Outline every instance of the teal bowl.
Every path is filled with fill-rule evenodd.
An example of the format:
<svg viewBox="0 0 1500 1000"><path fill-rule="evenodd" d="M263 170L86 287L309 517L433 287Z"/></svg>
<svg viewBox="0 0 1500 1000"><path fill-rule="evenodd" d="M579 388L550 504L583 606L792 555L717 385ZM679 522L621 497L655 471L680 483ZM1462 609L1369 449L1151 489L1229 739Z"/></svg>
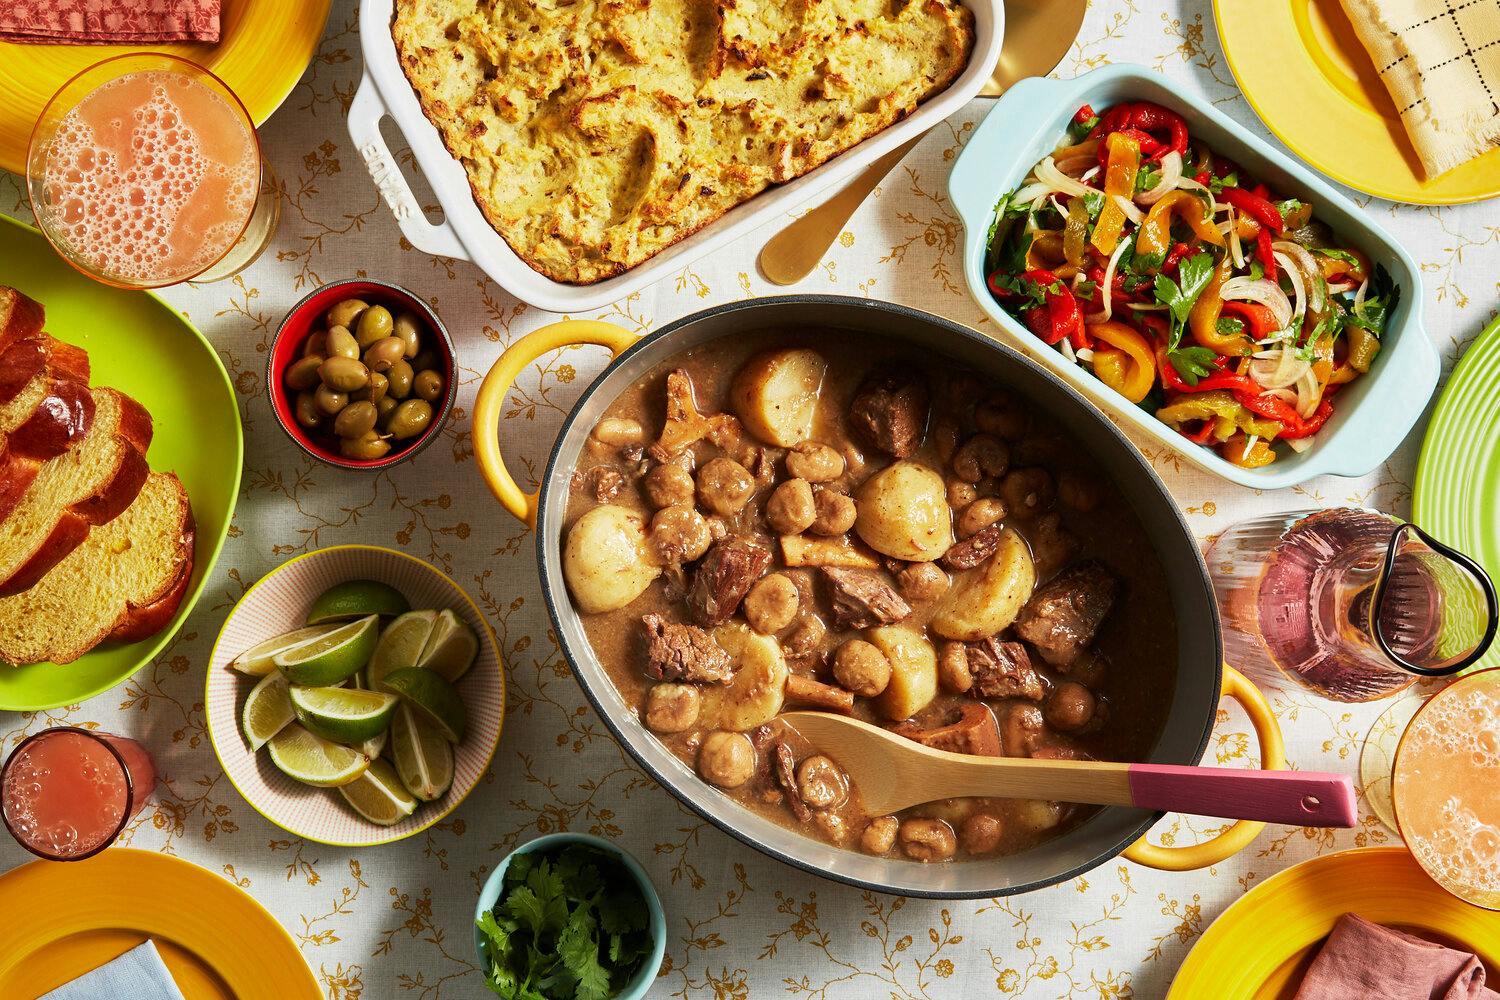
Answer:
<svg viewBox="0 0 1500 1000"><path fill-rule="evenodd" d="M633 875L641 890L649 911L649 922L653 948L638 972L622 992L616 995L612 1000L643 1000L655 980L664 957L666 932L664 912L654 885L643 868L632 855L611 842L591 835L566 832L559 832L534 839L516 848L504 857L487 879L481 890L474 914L475 923L496 905L502 892L504 875L512 860L518 855L574 844L590 846L619 859ZM473 933L480 968L488 973L488 960L483 949L481 936L476 927Z"/></svg>
<svg viewBox="0 0 1500 1000"><path fill-rule="evenodd" d="M1323 475L1360 476L1375 470L1402 443L1424 412L1439 380L1441 359L1422 326L1423 291L1419 268L1403 247L1323 177L1250 132L1177 83L1144 67L1117 63L1069 80L1028 78L1006 91L970 137L950 172L948 195L963 224L963 272L971 297L998 328L997 337L1049 368L1117 421L1204 470L1251 489L1280 489ZM1280 192L1312 202L1318 219L1385 267L1401 290L1400 304L1388 320L1381 349L1368 373L1339 392L1340 405L1307 451L1281 455L1270 466L1247 470L1224 460L1209 448L1195 445L1044 344L999 306L987 289L984 268L988 233L999 197L1017 187L1032 167L1055 147L1075 112L1085 103L1099 109L1127 100L1153 101L1184 116L1191 134L1248 168Z"/></svg>

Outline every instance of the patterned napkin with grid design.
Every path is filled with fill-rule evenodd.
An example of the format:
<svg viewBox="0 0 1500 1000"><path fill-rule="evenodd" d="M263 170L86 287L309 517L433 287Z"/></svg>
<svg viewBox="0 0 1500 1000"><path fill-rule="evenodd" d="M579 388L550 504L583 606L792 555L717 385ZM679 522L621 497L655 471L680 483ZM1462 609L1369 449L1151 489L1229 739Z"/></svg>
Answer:
<svg viewBox="0 0 1500 1000"><path fill-rule="evenodd" d="M1500 0L1341 0L1345 10L1386 85L1429 179L1500 145Z"/></svg>

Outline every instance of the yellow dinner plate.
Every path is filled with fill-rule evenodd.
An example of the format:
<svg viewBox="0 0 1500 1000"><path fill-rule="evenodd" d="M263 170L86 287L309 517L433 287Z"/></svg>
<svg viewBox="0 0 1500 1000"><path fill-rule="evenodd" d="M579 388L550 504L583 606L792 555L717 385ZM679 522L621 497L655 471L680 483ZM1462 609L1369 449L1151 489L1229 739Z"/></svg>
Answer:
<svg viewBox="0 0 1500 1000"><path fill-rule="evenodd" d="M1259 4L1244 0L1213 0L1219 36L1230 67L1246 98L1268 128L1305 161L1334 179L1359 190L1394 201L1427 204L1450 204L1476 201L1500 194L1500 150L1495 150L1428 181L1385 87L1338 0L1291 0Z"/></svg>
<svg viewBox="0 0 1500 1000"><path fill-rule="evenodd" d="M1492 987L1500 983L1500 914L1472 907L1440 889L1420 868L1404 848L1372 848L1346 851L1309 860L1276 874L1231 905L1203 934L1176 976L1166 1000L1291 1000L1318 948L1341 915L1350 911L1378 924L1394 927L1433 941L1475 953L1484 964Z"/></svg>
<svg viewBox="0 0 1500 1000"><path fill-rule="evenodd" d="M0 996L10 1000L32 1000L104 964L148 939L153 941L186 1000L321 1000L322 992L291 937L272 916L244 891L223 877L170 855L116 847L85 861L62 863L36 860L0 876Z"/></svg>
<svg viewBox="0 0 1500 1000"><path fill-rule="evenodd" d="M317 49L332 0L223 0L219 43L179 43L150 46L0 44L0 91L6 98L0 105L0 167L22 174L32 129L46 102L74 75L98 61L128 52L153 51L173 54L202 64L225 81L244 103L257 125L270 116L292 90Z"/></svg>

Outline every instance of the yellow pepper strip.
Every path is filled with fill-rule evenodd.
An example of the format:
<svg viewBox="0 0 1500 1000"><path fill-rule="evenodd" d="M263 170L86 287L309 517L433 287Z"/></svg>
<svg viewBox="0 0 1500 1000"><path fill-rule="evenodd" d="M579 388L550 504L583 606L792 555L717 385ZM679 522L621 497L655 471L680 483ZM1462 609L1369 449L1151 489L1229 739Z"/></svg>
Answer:
<svg viewBox="0 0 1500 1000"><path fill-rule="evenodd" d="M1276 459L1276 453L1265 440L1256 440L1247 453L1246 448L1247 437L1237 434L1220 445L1218 449L1221 457L1232 464L1246 468L1259 468L1273 463Z"/></svg>
<svg viewBox="0 0 1500 1000"><path fill-rule="evenodd" d="M1359 373L1368 372L1370 366L1380 349L1380 343L1377 337L1362 327L1352 326L1347 330L1348 346L1348 355L1347 362L1350 368Z"/></svg>
<svg viewBox="0 0 1500 1000"><path fill-rule="evenodd" d="M1172 242L1171 227L1174 218L1182 219L1199 239L1216 246L1224 246L1224 237L1207 217L1207 205L1202 198L1186 190L1175 190L1168 193L1152 206L1140 228L1136 245L1137 255L1166 255Z"/></svg>
<svg viewBox="0 0 1500 1000"><path fill-rule="evenodd" d="M1356 258L1359 263L1352 265L1340 258L1322 254L1314 255L1326 280L1331 282L1335 277L1346 276L1351 281L1357 284L1364 281L1370 269L1369 258L1358 249L1350 248L1345 251Z"/></svg>
<svg viewBox="0 0 1500 1000"><path fill-rule="evenodd" d="M1026 257L1027 270L1050 270L1058 277L1065 280L1070 279L1078 273L1079 268L1067 262L1064 252L1064 238L1055 233L1050 232L1037 235L1028 249Z"/></svg>
<svg viewBox="0 0 1500 1000"><path fill-rule="evenodd" d="M1156 378L1155 356L1152 347L1140 333L1122 323L1109 321L1090 326L1090 333L1097 339L1119 350L1095 349L1093 365L1096 375L1109 386L1134 403L1141 402L1151 390Z"/></svg>
<svg viewBox="0 0 1500 1000"><path fill-rule="evenodd" d="M1063 237L1063 246L1064 256L1068 263L1077 268L1083 268L1087 263L1087 246L1090 221L1088 211L1082 198L1074 196L1067 204L1067 215Z"/></svg>
<svg viewBox="0 0 1500 1000"><path fill-rule="evenodd" d="M1336 366L1328 379L1327 384L1332 385L1346 384L1352 381L1360 375L1347 361Z"/></svg>
<svg viewBox="0 0 1500 1000"><path fill-rule="evenodd" d="M1120 132L1109 134L1107 141L1108 156L1104 191L1107 197L1089 242L1102 254L1108 256L1113 254L1123 233L1126 217L1124 212L1110 195L1133 198L1140 157L1139 142Z"/></svg>
<svg viewBox="0 0 1500 1000"><path fill-rule="evenodd" d="M1193 306L1189 316L1189 324L1194 340L1200 345L1225 356L1247 356L1254 353L1255 347L1249 336L1242 332L1236 335L1228 335L1220 333L1217 326L1223 302L1221 291L1231 272L1232 263L1227 252L1221 258L1213 275Z"/></svg>

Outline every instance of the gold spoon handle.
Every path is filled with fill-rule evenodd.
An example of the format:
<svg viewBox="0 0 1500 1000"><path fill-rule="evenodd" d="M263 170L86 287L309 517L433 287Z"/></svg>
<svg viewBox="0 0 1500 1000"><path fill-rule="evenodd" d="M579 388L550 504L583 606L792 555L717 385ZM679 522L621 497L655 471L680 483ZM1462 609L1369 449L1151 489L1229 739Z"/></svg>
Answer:
<svg viewBox="0 0 1500 1000"><path fill-rule="evenodd" d="M807 276L818 264L850 218L869 194L921 139L927 133L922 133L878 159L834 197L816 207L772 237L763 247L758 258L761 273L771 282L781 285L792 284Z"/></svg>

